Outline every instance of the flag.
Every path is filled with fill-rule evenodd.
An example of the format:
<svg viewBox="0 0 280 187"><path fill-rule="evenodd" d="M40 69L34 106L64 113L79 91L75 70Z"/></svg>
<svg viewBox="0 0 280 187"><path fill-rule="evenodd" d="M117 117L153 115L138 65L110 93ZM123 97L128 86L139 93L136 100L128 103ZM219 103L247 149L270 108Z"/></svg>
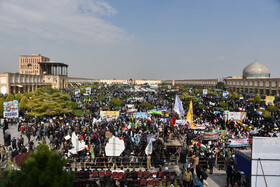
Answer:
<svg viewBox="0 0 280 187"><path fill-rule="evenodd" d="M91 156L94 160L95 156L94 150L92 145L91 148Z"/></svg>
<svg viewBox="0 0 280 187"><path fill-rule="evenodd" d="M176 122L176 117L174 115L171 119L170 125L174 126Z"/></svg>
<svg viewBox="0 0 280 187"><path fill-rule="evenodd" d="M201 144L200 147L200 149L206 150L206 146L203 144Z"/></svg>
<svg viewBox="0 0 280 187"><path fill-rule="evenodd" d="M186 118L190 124L191 126L193 122L193 104L191 100L189 107L188 113Z"/></svg>
<svg viewBox="0 0 280 187"><path fill-rule="evenodd" d="M175 103L174 110L175 112L179 114L180 117L184 115L184 111L183 107L182 102L178 96L176 95Z"/></svg>
<svg viewBox="0 0 280 187"><path fill-rule="evenodd" d="M151 122L152 122L151 118L149 117L146 119Z"/></svg>

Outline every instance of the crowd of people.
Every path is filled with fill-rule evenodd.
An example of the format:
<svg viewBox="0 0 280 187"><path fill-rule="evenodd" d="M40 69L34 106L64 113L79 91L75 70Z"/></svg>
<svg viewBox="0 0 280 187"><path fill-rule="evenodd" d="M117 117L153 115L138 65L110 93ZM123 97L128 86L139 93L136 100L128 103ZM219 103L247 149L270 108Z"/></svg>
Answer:
<svg viewBox="0 0 280 187"><path fill-rule="evenodd" d="M224 98L216 95L204 95L192 92L188 94L195 97L193 104L193 123L204 128L191 128L191 124L185 120L189 107L190 100L182 98L183 105L185 109L185 116L179 116L174 110L175 96L183 94L179 89L172 90L159 88L155 91L144 91L132 92L123 86L110 86L95 89L90 95L77 97L72 96L72 100L77 102L84 113L76 117L73 113L67 115L38 117L22 116L17 121L20 137L13 137L9 147L1 146L1 159L11 158L20 153L35 151L34 141L48 143L51 150L57 150L60 155L68 160L70 164L77 162L85 163L82 168L87 167L87 163L92 163L99 168L118 168L123 167L132 168L136 166L143 167L149 170L156 168L164 169L164 164L173 162L180 166L184 186L192 186L194 182L194 172L197 180L207 186L207 180L208 174L212 174L215 166L221 170L226 170L227 176L227 184L233 186L241 186L241 176L234 166L234 153L236 148L230 147L228 139L241 138L248 138L249 145L236 149L250 149L252 136L277 136L279 124L279 112L274 112L272 118L266 118L257 113L256 109L267 106L263 103L257 104L248 100L245 95L243 99ZM113 135L124 141L125 149L119 157L106 156L105 146ZM246 118L238 121L226 118L225 109L219 106L220 102L226 102L229 111L246 112ZM78 137L79 141L83 142L89 147L75 153L69 151L75 146L70 139L64 139L68 134L70 138L74 132ZM119 117L110 119L100 117L100 111L119 111ZM218 136L211 139L202 138L205 132L217 132ZM110 102L111 98L117 98L122 101L121 106L116 106ZM135 111L149 114L138 118L134 117ZM152 137L152 152L147 154L147 147ZM8 126L9 122L6 118L3 126ZM178 142L180 146L172 146L173 142ZM23 136L27 136L28 142L24 142ZM150 114L150 110L161 112ZM133 106L133 111L127 105ZM167 142L172 145L167 147ZM147 102L151 105L143 105ZM177 124L178 120L183 122Z"/></svg>

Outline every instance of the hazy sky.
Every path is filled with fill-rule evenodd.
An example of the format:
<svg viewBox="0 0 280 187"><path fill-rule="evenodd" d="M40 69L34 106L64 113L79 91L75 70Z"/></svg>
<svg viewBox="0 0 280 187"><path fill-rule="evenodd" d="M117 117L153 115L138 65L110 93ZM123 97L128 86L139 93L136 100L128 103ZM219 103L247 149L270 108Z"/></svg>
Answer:
<svg viewBox="0 0 280 187"><path fill-rule="evenodd" d="M232 75L241 75L243 68L248 64L256 60L264 64L269 68L272 77L280 77L280 0L274 0L141 0L29 0L0 0L0 72L18 72L18 61L19 55L38 53L48 57L53 61L59 61L69 64L69 75L75 77L108 78L125 79L129 78L142 79L181 79L214 78Z"/></svg>

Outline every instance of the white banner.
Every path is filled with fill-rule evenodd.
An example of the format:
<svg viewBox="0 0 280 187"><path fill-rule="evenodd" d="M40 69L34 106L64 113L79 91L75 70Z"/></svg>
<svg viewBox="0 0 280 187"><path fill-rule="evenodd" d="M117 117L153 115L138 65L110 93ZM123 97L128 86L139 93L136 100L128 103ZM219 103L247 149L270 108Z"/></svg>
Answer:
<svg viewBox="0 0 280 187"><path fill-rule="evenodd" d="M118 137L112 136L112 138L110 138L108 143L106 145L105 150L106 156L120 156L124 150L125 148L124 141L119 139Z"/></svg>

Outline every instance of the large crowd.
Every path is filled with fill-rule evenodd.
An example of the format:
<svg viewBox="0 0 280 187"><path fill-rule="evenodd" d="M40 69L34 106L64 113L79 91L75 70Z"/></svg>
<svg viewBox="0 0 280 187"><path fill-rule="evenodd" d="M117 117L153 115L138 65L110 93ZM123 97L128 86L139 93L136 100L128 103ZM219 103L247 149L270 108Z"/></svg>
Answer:
<svg viewBox="0 0 280 187"><path fill-rule="evenodd" d="M192 186L194 181L193 173L195 173L198 181L207 186L207 175L212 173L215 166L219 169L227 171L227 185L241 186L241 174L234 168L234 153L236 149L250 149L252 136L277 136L279 125L279 112L274 112L272 118L266 118L257 113L256 109L267 106L262 102L258 104L248 100L246 96L242 99L223 98L216 95L204 95L196 93L190 93L197 98L193 102L193 122L204 129L192 129L190 123L179 124L175 121L185 119L188 112L188 105L190 100L182 100L185 111L185 116L179 116L174 110L175 96L182 93L178 90L172 90L159 88L155 91L145 91L133 92L121 86L109 86L97 89L87 96L76 97L72 95L72 100L77 102L82 111L86 111L82 115L76 116L72 113L60 116L37 117L22 116L17 120L18 130L21 134L20 137L13 137L9 147L1 146L1 159L11 158L20 153L30 152L36 149L34 141L48 143L51 150L57 150L60 155L68 160L70 164L81 163L93 163L96 168L134 168L138 165L143 166L148 170L155 168L162 170L168 169L165 165L169 162L173 162L179 166L182 172L182 178L184 186ZM112 157L106 156L105 146L113 135L124 141L125 149L119 157ZM230 111L241 112L246 111L246 118L238 121L226 118L225 109L218 106L222 102L226 102ZM73 154L69 151L75 146L70 139L64 139L68 134L70 138L74 132L79 140L89 147ZM230 147L228 140L234 138L248 138L250 145L238 148ZM102 119L99 111L119 111L119 117L111 119ZM149 113L151 109L155 111L161 111L161 114L151 114L147 117L134 118L134 111ZM208 139L201 138L204 132L219 132L218 138ZM122 104L119 108L108 101L112 98L122 99ZM146 155L146 150L150 137L154 139L151 153ZM6 118L3 124L3 132L7 126L12 124ZM142 103L150 103L152 108L145 107ZM173 142L178 142L180 146L171 146ZM24 136L28 138L28 142L24 142ZM84 169L88 166L84 164L80 169ZM133 113L128 105L133 106Z"/></svg>

